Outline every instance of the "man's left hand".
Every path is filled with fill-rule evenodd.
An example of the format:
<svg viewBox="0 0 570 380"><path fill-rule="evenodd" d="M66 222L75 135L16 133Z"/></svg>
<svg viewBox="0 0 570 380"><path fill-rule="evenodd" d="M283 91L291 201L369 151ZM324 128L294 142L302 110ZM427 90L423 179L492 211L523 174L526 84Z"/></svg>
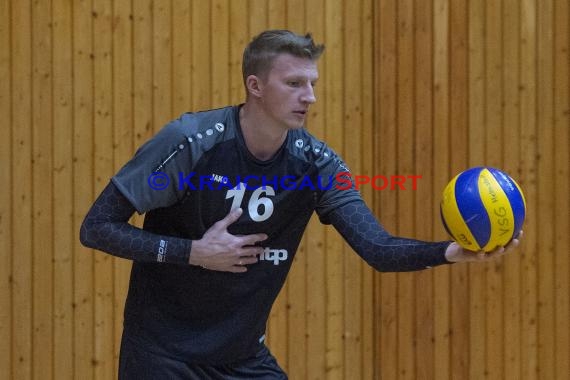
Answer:
<svg viewBox="0 0 570 380"><path fill-rule="evenodd" d="M506 247L498 247L494 250L489 252L480 251L478 252L470 251L463 248L455 242L451 243L448 247L444 255L449 262L483 262L492 260L502 256L512 251L519 246L523 232L521 231L516 238L514 238Z"/></svg>

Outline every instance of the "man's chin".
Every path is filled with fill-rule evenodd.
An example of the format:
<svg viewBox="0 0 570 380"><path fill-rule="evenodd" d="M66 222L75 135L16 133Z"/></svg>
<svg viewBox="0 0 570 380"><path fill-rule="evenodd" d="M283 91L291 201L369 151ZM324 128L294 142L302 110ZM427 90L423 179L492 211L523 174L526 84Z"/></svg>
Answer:
<svg viewBox="0 0 570 380"><path fill-rule="evenodd" d="M289 123L288 128L289 129L295 130L296 129L300 129L304 127L305 126L304 121L302 122L297 121L295 122Z"/></svg>

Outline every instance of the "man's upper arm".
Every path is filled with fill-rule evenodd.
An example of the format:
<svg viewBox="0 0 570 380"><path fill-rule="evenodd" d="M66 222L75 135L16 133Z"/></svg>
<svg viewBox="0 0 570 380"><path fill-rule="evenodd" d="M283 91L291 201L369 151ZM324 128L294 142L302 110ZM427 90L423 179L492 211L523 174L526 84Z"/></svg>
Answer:
<svg viewBox="0 0 570 380"><path fill-rule="evenodd" d="M362 200L361 194L356 189L349 169L340 156L339 156L331 149L325 146L321 155L315 163L317 167L318 175L322 178L330 179L330 185L323 189L319 189L318 200L316 210L322 223L327 224L331 224L328 216L332 211L348 203Z"/></svg>
<svg viewBox="0 0 570 380"><path fill-rule="evenodd" d="M179 183L179 174L187 175L191 169L192 163L192 154L185 131L185 127L179 118L168 124L155 136L139 148L134 157L122 167L112 179L113 183L137 210L141 214L155 208L166 207L175 203L184 196L185 190Z"/></svg>

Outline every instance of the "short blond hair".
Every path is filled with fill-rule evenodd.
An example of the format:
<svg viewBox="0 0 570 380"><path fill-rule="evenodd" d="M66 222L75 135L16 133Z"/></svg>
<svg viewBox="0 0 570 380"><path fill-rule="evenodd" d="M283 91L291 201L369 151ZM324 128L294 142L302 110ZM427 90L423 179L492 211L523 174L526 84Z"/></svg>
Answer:
<svg viewBox="0 0 570 380"><path fill-rule="evenodd" d="M297 57L305 58L313 60L317 60L324 50L325 46L322 44L315 44L311 34L299 35L287 30L267 30L253 38L244 51L242 65L242 72L244 83L249 75L263 76L269 72L276 56L283 53L287 53Z"/></svg>

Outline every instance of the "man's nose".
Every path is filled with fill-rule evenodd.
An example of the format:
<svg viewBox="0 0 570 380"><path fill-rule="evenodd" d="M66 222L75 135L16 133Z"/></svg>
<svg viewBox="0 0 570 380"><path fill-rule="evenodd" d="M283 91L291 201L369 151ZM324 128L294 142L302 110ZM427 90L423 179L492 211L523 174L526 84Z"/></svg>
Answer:
<svg viewBox="0 0 570 380"><path fill-rule="evenodd" d="M306 87L304 92L301 98L301 101L305 103L312 104L316 102L316 98L313 85L309 83Z"/></svg>

